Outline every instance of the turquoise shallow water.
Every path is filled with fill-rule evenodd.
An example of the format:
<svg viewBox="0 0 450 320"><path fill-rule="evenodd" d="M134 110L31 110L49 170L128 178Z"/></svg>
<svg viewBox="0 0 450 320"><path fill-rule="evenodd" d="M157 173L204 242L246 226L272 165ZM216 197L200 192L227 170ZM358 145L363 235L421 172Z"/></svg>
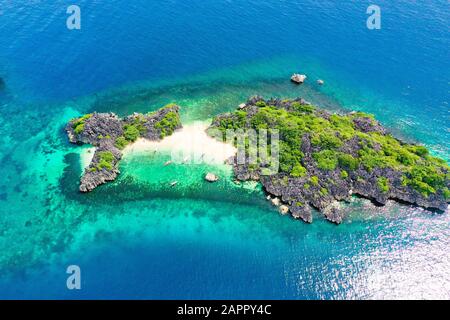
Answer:
<svg viewBox="0 0 450 320"><path fill-rule="evenodd" d="M0 298L292 298L297 299L450 298L449 214L433 214L418 208L391 203L381 208L356 198L348 206L348 217L343 225L336 227L317 216L311 226L280 215L264 198L259 187L234 185L229 167L212 168L224 177L216 184L204 184L202 176L210 167L180 165L160 169L168 154L158 154L153 157L130 156L122 162L120 179L87 195L78 194L81 148L69 145L62 128L71 117L90 111L113 111L119 114L153 110L173 100L182 106L182 118L185 123L208 119L221 112L232 110L249 96L303 97L331 111L358 109L373 113L398 136L427 145L434 154L450 161L448 102L449 64L448 3L418 4L404 1L379 3L383 10L383 28L376 34L365 29L365 2L338 5L332 2L294 1L193 2L188 5L178 0L165 3L138 0L131 4L116 0L107 4L80 0L84 22L80 33L66 33L64 2L31 4L5 3L0 21L0 75L8 86L0 95ZM82 272L82 291L67 291L65 267L70 264L80 265ZM293 70L306 72L312 81L298 88L287 81ZM319 88L313 80L320 77L326 80L325 86ZM167 185L174 179L181 181L175 189Z"/></svg>

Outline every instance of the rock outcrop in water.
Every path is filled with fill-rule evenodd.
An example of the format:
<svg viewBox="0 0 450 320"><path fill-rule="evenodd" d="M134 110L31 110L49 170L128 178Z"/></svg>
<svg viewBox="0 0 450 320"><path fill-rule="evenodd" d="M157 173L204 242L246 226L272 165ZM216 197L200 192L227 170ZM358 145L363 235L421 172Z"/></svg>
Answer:
<svg viewBox="0 0 450 320"><path fill-rule="evenodd" d="M68 123L65 129L71 143L80 144L90 144L96 147L92 161L86 169L81 179L79 190L82 192L87 192L91 191L98 186L106 182L115 180L119 172L118 167L122 154L121 150L126 146L140 137L150 140L156 141L172 134L176 129L181 128L181 122L179 116L179 107L172 104L164 107L156 111L145 114L135 113L124 118L119 118L115 113L94 113L85 115L79 118L73 119Z"/></svg>
<svg viewBox="0 0 450 320"><path fill-rule="evenodd" d="M205 176L205 180L209 182L217 182L219 179L220 178L216 175L210 172L208 172Z"/></svg>
<svg viewBox="0 0 450 320"><path fill-rule="evenodd" d="M417 205L421 207L446 211L450 198L450 169L445 161L431 156L424 146L407 144L395 138L369 114L354 112L344 115L333 114L312 106L302 99L288 100L271 99L266 101L260 97L253 97L245 105L234 112L217 116L213 121L208 131L222 134L231 129L279 130L280 139L279 144L280 152L278 172L264 176L263 171L268 164L258 158L258 163L239 163L236 156L233 161L234 173L238 180L259 180L267 192L274 196L279 197L288 208L292 216L311 223L312 219L311 207L317 208L329 220L335 223L341 223L346 213L340 208L340 200L348 200L354 194L370 199L382 206L390 199ZM221 135L215 137L223 139Z"/></svg>
<svg viewBox="0 0 450 320"><path fill-rule="evenodd" d="M307 77L306 75L300 74L293 74L291 77L291 81L297 84L303 84Z"/></svg>

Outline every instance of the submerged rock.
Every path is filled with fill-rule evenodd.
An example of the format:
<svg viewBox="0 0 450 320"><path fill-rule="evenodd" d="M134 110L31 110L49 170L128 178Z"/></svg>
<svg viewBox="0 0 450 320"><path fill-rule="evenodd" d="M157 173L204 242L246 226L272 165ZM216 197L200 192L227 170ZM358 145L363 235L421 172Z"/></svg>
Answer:
<svg viewBox="0 0 450 320"><path fill-rule="evenodd" d="M0 77L0 91L4 90L6 86L5 81L4 82L3 78Z"/></svg>
<svg viewBox="0 0 450 320"><path fill-rule="evenodd" d="M318 79L317 82L318 85L323 85L324 83L324 81L320 79Z"/></svg>
<svg viewBox="0 0 450 320"><path fill-rule="evenodd" d="M118 169L119 163L122 157L122 149L133 142L140 137L152 140L159 140L173 133L176 129L181 128L181 123L179 117L179 107L175 105L169 105L154 112L143 114L134 114L122 119L113 113L97 113L87 114L81 117L71 120L67 125L65 129L70 142L76 144L90 144L96 147L95 152L90 164L85 170L81 178L79 190L82 192L90 192L98 186L107 182L115 180L120 172Z"/></svg>

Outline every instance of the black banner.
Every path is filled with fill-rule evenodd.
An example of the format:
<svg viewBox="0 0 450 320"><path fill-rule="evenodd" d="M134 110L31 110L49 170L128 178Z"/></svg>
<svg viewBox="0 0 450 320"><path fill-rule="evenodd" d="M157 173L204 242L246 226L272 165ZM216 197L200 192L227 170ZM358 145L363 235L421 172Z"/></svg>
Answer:
<svg viewBox="0 0 450 320"><path fill-rule="evenodd" d="M354 315L363 315L370 311L370 316L384 316L389 308L399 308L403 312L413 312L418 309L423 311L422 307L448 303L435 301L298 301L238 300L234 301L228 300L143 300L137 301L133 300L117 301L110 300L94 301L49 301L1 301L1 307L11 308L16 315L21 312L42 311L46 314L55 313L62 315L66 314L83 317L94 314L102 315L107 314L126 317L137 314L144 319L274 319L291 317L297 319L329 315L329 314Z"/></svg>

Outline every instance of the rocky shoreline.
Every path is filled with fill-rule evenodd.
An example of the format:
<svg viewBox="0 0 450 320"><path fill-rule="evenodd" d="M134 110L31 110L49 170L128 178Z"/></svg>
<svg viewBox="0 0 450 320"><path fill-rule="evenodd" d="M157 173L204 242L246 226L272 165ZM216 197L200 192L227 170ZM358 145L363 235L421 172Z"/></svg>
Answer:
<svg viewBox="0 0 450 320"><path fill-rule="evenodd" d="M256 163L249 163L248 158L242 163L235 154L230 160L237 181L260 181L272 202L278 206L280 212L311 223L313 219L312 208L319 210L329 221L339 224L345 217L345 210L341 209L340 201L349 201L354 194L371 200L378 205L384 205L390 199L434 210L446 211L450 200L450 168L446 162L430 155L426 147L405 143L395 138L371 115L360 112L352 112L344 115L334 114L313 106L303 99L265 99L255 96L239 106L235 112L219 115L214 118L207 132L224 133L228 130L279 130L279 168L269 176L265 171L270 164L258 157ZM114 181L120 172L118 168L123 148L140 138L156 141L160 140L182 127L177 105L170 104L154 112L143 114L135 113L122 119L113 113L93 113L71 120L65 128L71 144L92 144L96 149L91 162L81 178L79 191L88 192L109 181ZM217 181L218 177L210 173L204 178L211 182ZM224 136L213 136L219 140ZM245 148L250 148L248 143Z"/></svg>
<svg viewBox="0 0 450 320"><path fill-rule="evenodd" d="M279 173L263 176L262 171L267 164L261 162L257 165L246 163L238 163L236 156L232 162L236 178L241 181L252 180L260 181L267 192L271 195L281 199L284 214L287 206L292 216L311 223L313 219L312 208L318 209L328 220L337 224L342 223L346 212L340 208L340 201L348 201L353 194L370 199L378 205L384 205L390 199L435 210L446 211L450 200L450 167L443 161L429 155L428 150L421 146L407 144L393 137L370 115L352 112L346 115L335 115L315 107L303 99L285 100L276 99L266 100L260 97L254 97L238 107L238 111L217 116L209 128L214 130L241 129L275 128L280 130L281 149L280 154L281 161Z"/></svg>
<svg viewBox="0 0 450 320"><path fill-rule="evenodd" d="M107 182L115 180L120 172L118 168L122 155L122 149L127 145L134 142L137 138L141 137L153 141L158 141L171 134L177 129L182 127L179 117L179 106L172 104L164 107L154 112L145 114L135 113L124 118L119 118L115 113L94 113L85 115L79 118L73 119L68 123L65 129L70 142L76 144L90 144L96 148L92 161L86 169L81 178L79 190L82 192L90 192L98 186Z"/></svg>

